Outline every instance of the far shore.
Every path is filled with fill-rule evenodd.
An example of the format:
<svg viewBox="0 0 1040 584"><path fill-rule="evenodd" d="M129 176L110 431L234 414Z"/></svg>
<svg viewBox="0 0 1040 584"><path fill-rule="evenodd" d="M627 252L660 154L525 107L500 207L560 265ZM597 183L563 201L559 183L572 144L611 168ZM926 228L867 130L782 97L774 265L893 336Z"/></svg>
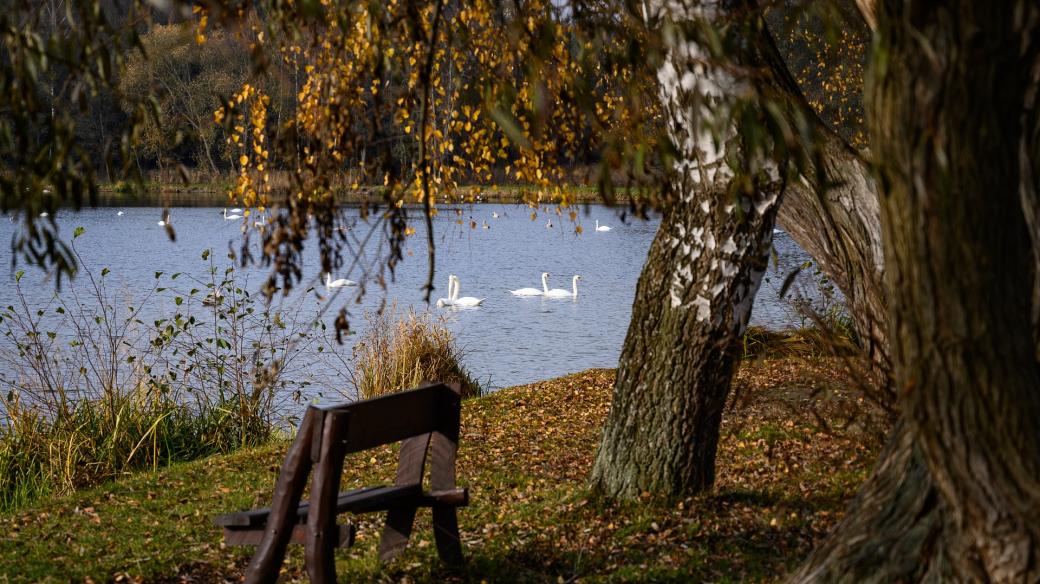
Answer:
<svg viewBox="0 0 1040 584"><path fill-rule="evenodd" d="M102 206L143 206L208 207L241 206L240 202L232 204L228 196L229 185L217 183L184 184L180 183L145 183L145 194L137 193L123 183L100 185L98 204ZM461 188L456 196L439 198L437 204L528 204L527 196L534 192L534 187L523 185L501 186L473 186ZM344 205L385 204L380 187L369 186L337 193L336 198L337 202ZM604 204L604 199L595 186L573 185L567 187L569 202L577 205ZM542 204L554 205L558 201L546 200ZM624 202L620 196L617 203Z"/></svg>

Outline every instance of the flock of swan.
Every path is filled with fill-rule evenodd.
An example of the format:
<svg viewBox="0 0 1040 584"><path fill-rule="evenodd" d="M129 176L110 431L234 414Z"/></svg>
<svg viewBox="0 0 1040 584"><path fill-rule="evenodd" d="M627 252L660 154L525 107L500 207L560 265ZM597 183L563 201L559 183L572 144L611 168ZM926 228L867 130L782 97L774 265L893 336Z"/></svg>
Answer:
<svg viewBox="0 0 1040 584"><path fill-rule="evenodd" d="M581 279L581 275L574 275L572 279L572 289L568 290L559 288L549 289L548 281L550 274L544 271L541 276L542 288L524 288L508 291L515 296L569 299L576 299L578 295L578 283ZM441 307L457 306L462 307L473 307L480 306L487 298L465 297L459 297L461 289L461 280L456 276L449 273L448 297L437 299L436 306Z"/></svg>

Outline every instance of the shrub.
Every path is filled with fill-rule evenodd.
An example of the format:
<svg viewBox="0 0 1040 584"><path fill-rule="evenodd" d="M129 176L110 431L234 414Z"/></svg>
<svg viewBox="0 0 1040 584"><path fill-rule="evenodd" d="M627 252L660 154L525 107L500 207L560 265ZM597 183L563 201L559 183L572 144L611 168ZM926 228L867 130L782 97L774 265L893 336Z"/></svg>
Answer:
<svg viewBox="0 0 1040 584"><path fill-rule="evenodd" d="M423 381L433 381L459 384L464 398L482 395L484 389L461 364L462 354L451 333L441 322L435 322L429 313L417 313L411 310L399 317L395 306L385 311L366 314L367 330L354 347L352 381L358 396L364 399L417 387Z"/></svg>

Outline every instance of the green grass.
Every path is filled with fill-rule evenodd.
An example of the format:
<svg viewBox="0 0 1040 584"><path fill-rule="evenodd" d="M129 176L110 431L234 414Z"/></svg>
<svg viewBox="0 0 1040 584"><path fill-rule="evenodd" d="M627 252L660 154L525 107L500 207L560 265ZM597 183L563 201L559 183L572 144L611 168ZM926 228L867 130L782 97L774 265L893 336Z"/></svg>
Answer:
<svg viewBox="0 0 1040 584"><path fill-rule="evenodd" d="M857 435L820 433L804 405L804 397L821 381L807 375L808 369L825 371L825 384L837 380L841 370L791 359L742 365L737 381L745 398L728 413L719 447L718 480L715 492L680 500L651 499L613 503L590 498L585 483L609 403L614 371L594 370L528 386L508 389L463 403L459 481L470 488L471 505L459 511L466 565L462 572L450 572L437 561L427 512L421 512L409 549L396 561L384 567L375 562L381 517L366 515L356 518L359 529L356 547L336 553L338 574L342 581L602 581L775 581L796 565L835 522L872 462L878 446ZM180 576L209 581L239 576L253 549L222 547L219 530L210 523L216 514L267 505L288 442L278 442L131 476L0 517L0 582L140 579L165 581ZM396 465L394 448L381 448L347 458L342 488L390 482ZM283 580L304 578L302 551L294 545L287 561Z"/></svg>

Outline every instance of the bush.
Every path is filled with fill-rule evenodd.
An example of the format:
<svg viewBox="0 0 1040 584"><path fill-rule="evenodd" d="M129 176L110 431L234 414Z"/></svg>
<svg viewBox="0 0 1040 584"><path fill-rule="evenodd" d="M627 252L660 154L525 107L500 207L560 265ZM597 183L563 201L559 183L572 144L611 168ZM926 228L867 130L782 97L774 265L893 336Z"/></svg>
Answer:
<svg viewBox="0 0 1040 584"><path fill-rule="evenodd" d="M434 321L429 313L417 313L412 309L399 318L395 306L386 311L366 314L367 330L354 347L352 383L358 395L363 399L413 388L425 381L459 383L463 398L480 396L485 390L461 365L462 353L456 344L453 335L443 324Z"/></svg>

